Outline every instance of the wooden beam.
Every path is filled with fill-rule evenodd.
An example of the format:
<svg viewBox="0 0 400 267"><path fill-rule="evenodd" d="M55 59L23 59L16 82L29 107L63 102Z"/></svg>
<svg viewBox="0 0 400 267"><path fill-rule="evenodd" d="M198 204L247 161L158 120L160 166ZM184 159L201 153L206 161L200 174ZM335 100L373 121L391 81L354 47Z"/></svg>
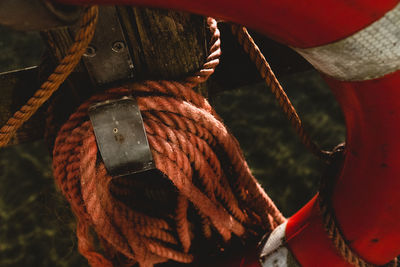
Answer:
<svg viewBox="0 0 400 267"><path fill-rule="evenodd" d="M164 10L127 7L118 7L116 9L134 65L134 74L130 81L138 81L148 79L166 79L179 80L199 69L206 57L207 46L205 18L195 15ZM96 91L118 85L119 81L106 85L95 84L89 74L88 65L81 63L56 95L50 100L52 120L52 125L46 129L51 143L57 131L76 107ZM52 56L54 60L54 66L65 54L73 39L72 34L73 29L64 29L48 30L42 34ZM204 85L199 87L198 91L206 96L207 90ZM102 31L99 27L96 31Z"/></svg>
<svg viewBox="0 0 400 267"><path fill-rule="evenodd" d="M179 80L199 69L207 54L208 46L207 29L204 17L185 13L157 9L139 8L125 6L115 8L132 58L133 68L133 77L130 81L137 81L149 79L168 79ZM51 119L49 124L45 126L46 115L42 111L29 121L18 133L13 143L32 141L43 137L44 132L53 137L49 138L51 142L60 126L64 123L77 106L91 95L110 86L117 86L118 82L106 85L98 85L94 83L87 65L81 62L60 89L50 101ZM198 92L206 96L215 94L220 91L229 90L260 81L259 75L254 65L248 58L231 33L229 24L219 23L222 42L222 56L221 61L210 81L196 88ZM37 67L0 74L0 84L2 92L0 99L0 122L4 123L40 86ZM278 77L312 68L298 55L288 48L258 34L254 33L254 37L275 71ZM49 59L41 65L41 78L46 77L66 53L73 42L73 35L74 27L43 31L42 36L48 47Z"/></svg>

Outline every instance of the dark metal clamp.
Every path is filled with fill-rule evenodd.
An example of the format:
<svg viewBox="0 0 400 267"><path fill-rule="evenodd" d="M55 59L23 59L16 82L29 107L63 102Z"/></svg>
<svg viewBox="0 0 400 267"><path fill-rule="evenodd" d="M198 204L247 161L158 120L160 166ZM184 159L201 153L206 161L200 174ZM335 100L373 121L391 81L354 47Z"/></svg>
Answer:
<svg viewBox="0 0 400 267"><path fill-rule="evenodd" d="M111 100L96 104L89 109L89 116L93 126L99 150L107 170L113 177L128 175L141 172L155 168L155 167L140 111L135 99L130 97L125 97L118 100Z"/></svg>

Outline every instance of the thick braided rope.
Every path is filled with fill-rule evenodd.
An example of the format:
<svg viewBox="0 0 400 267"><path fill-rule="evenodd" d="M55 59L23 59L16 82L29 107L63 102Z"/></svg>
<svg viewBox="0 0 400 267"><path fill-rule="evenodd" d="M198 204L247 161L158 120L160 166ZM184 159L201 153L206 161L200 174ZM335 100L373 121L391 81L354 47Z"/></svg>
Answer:
<svg viewBox="0 0 400 267"><path fill-rule="evenodd" d="M270 67L264 56L250 35L245 27L237 25L232 25L232 31L237 37L239 42L243 47L244 51L249 54L250 58L255 64L261 76L271 90L278 102L280 106L303 143L314 155L325 161L329 160L329 152L321 150L317 144L313 142L303 126L300 118L290 100L283 89L283 88Z"/></svg>
<svg viewBox="0 0 400 267"><path fill-rule="evenodd" d="M183 82L177 83L176 82L175 86L180 87L185 86L194 87L207 80L209 76L213 74L215 68L219 63L219 58L221 55L221 49L220 32L217 26L217 23L215 19L208 17L206 20L210 33L211 38L209 44L209 54L200 70L187 77ZM56 135L57 131L57 127L54 126L58 124L53 120L57 119L51 114L54 112L54 108L55 102L52 103L51 102L47 111L46 123L45 140L49 140ZM157 84L152 84L149 80L148 84L149 90L152 90L150 86L157 86ZM189 94L193 92L187 92Z"/></svg>
<svg viewBox="0 0 400 267"><path fill-rule="evenodd" d="M0 130L0 147L6 146L19 128L42 106L59 87L71 73L79 62L86 49L93 37L98 15L98 6L93 6L86 9L80 21L80 27L75 37L75 41L68 51L66 55L47 80L47 81L43 83L38 91L29 99L25 105L20 108L5 124Z"/></svg>
<svg viewBox="0 0 400 267"><path fill-rule="evenodd" d="M237 142L215 116L204 98L192 92L190 88L180 87L178 91L175 83L153 81L131 85L127 88L112 89L85 102L62 128L57 138L54 150L54 172L57 182L69 201L79 220L85 223L85 228L94 227L99 236L120 253L138 262L143 266L171 260L188 263L194 260L191 249L194 245L193 227L203 228L204 238L216 243L215 233L219 234L227 243L233 234L242 238L255 233L260 235L265 231L270 231L285 220L251 174L241 152ZM97 157L98 153L93 131L87 117L87 109L93 104L106 99L117 99L133 93L136 97L141 112L156 166L173 185L177 190L175 209L175 222L171 223L169 219L145 214L133 209L130 205L120 200L143 188L133 190L138 182L131 178L117 182L108 175L103 164ZM200 221L187 217L194 212L198 214ZM149 96L150 89L146 84L159 89ZM146 201L139 201L136 206L146 205ZM223 158L230 166L221 166ZM78 236L80 240L86 240L88 236ZM98 256L95 252L91 250L91 254ZM156 206L149 210L157 210Z"/></svg>
<svg viewBox="0 0 400 267"><path fill-rule="evenodd" d="M323 220L324 227L336 250L344 260L356 267L375 267L375 265L369 263L362 259L356 252L352 250L343 236L342 232L337 224L333 209L331 206L329 199L331 199L333 185L334 185L336 175L340 167L342 156L344 146L340 145L335 149L331 157L332 157L331 164L326 172L326 176L321 184L320 192L318 196L318 200ZM386 267L398 267L397 257L390 262L384 265Z"/></svg>
<svg viewBox="0 0 400 267"><path fill-rule="evenodd" d="M159 92L165 94L179 95L184 99L194 101L194 104L200 106L215 116L217 116L207 101L203 98L199 98L193 90L187 90L187 87L195 87L200 83L208 79L209 76L213 73L215 68L219 63L219 58L221 54L220 43L220 33L217 27L217 23L214 19L209 17L207 20L211 35L210 48L209 55L206 59L201 69L193 75L188 77L184 82L162 81L157 82L149 81L143 82L138 89L144 92ZM80 116L86 116L86 111L87 107L86 106L81 109L85 110L83 114L78 112L71 116L70 121L63 127L64 131L68 131L73 129L79 125L73 122L79 121L78 119L74 120L74 116L81 118ZM61 170L65 167L63 164L56 164L53 159L53 165L56 166ZM64 142L63 138L56 138L55 144ZM68 195L66 199L70 199ZM101 102L101 99L96 100Z"/></svg>
<svg viewBox="0 0 400 267"><path fill-rule="evenodd" d="M81 105L78 109L62 127L56 139L53 155L54 175L59 186L69 202L78 219L78 244L79 250L93 266L110 266L121 263L121 258L132 264L137 263L141 266L149 266L169 260L185 263L192 262L199 247L198 240L208 240L210 246L224 247L234 234L244 241L251 236L257 236L270 231L285 220L252 175L243 157L237 141L231 136L205 98L195 93L191 88L204 81L212 74L221 54L219 36L215 20L207 19L213 37L208 57L201 70L182 82L164 81L147 81L109 90L100 95L96 95ZM175 189L167 189L167 185L155 187L154 182L147 182L139 177L113 179L107 173L98 153L93 131L87 116L87 109L95 103L110 99L117 99L133 93L136 97L144 119L144 124L157 169L164 174L163 179L169 182ZM91 226L95 229L99 238L102 242L107 258L95 251L89 232ZM203 238L195 237L194 233L203 232ZM175 212L175 218L170 217Z"/></svg>
<svg viewBox="0 0 400 267"><path fill-rule="evenodd" d="M221 49L220 32L217 26L216 20L208 16L207 20L207 24L209 28L211 35L209 54L206 59L201 69L194 74L186 78L184 83L188 87L194 87L201 83L205 82L214 72L215 68L219 63L219 59L221 55Z"/></svg>

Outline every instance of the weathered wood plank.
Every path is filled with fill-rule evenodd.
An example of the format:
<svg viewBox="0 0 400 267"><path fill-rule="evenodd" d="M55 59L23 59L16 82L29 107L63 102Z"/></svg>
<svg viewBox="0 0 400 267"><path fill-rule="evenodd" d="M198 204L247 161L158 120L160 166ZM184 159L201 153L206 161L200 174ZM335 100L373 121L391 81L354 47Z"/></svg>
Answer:
<svg viewBox="0 0 400 267"><path fill-rule="evenodd" d="M126 7L120 7L119 11L122 23L125 29L128 40L131 47L134 60L135 72L135 80L156 79L167 79L180 80L193 73L201 67L206 57L207 52L206 25L203 17L186 13L155 9ZM197 90L204 95L207 94L206 86L204 85Z"/></svg>
<svg viewBox="0 0 400 267"><path fill-rule="evenodd" d="M196 15L165 10L138 8L126 6L116 8L123 29L134 66L134 76L132 81L138 81L148 79L166 79L179 80L199 69L203 63L207 53L208 43L206 24L204 18ZM201 85L196 90L206 96L224 90L229 90L243 85L258 82L259 76L255 68L231 34L229 25L221 23L223 59L211 79L211 83ZM57 130L79 104L97 91L102 90L109 86L117 86L117 83L100 87L93 83L85 65L82 61L50 101L52 112L52 123L48 124L46 130L49 136L55 135ZM38 68L7 73L0 77L0 84L2 92L0 99L0 120L3 122L39 88ZM271 66L276 68L277 76L309 69L309 65L291 50L257 34L255 38L260 44L260 48L267 54L267 58L271 58ZM53 70L57 63L66 53L73 41L73 28L61 28L43 32L42 37L48 47L49 54L51 59L41 65L42 79ZM31 141L42 137L45 130L45 117L42 111L19 131L14 143Z"/></svg>
<svg viewBox="0 0 400 267"><path fill-rule="evenodd" d="M140 9L129 7L118 7L118 14L127 39L128 47L131 53L134 66L134 76L131 81L138 81L146 79L180 79L198 70L205 60L207 47L205 21L203 17L182 13L162 10ZM52 127L48 127L48 134L54 136L58 128L62 125L78 104L96 91L104 89L110 86L117 86L118 82L100 87L92 82L94 78L89 76L88 66L81 63L54 98L50 99L53 119ZM64 29L49 30L42 34L54 59L54 64L64 56L72 41L71 30ZM206 87L202 86L201 92L206 94Z"/></svg>

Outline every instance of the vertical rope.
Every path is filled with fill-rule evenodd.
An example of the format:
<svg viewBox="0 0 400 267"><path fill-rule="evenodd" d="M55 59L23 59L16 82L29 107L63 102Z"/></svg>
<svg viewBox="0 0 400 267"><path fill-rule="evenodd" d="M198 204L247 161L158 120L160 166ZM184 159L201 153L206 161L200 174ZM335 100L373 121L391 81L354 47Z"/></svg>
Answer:
<svg viewBox="0 0 400 267"><path fill-rule="evenodd" d="M271 90L283 111L298 135L301 141L312 153L325 162L329 161L330 152L321 150L317 144L313 142L304 128L300 118L290 100L283 89L283 88L270 67L264 56L244 26L232 25L232 31L237 37L239 42L243 47L244 51L249 54L250 58L255 64L261 76Z"/></svg>
<svg viewBox="0 0 400 267"><path fill-rule="evenodd" d="M49 77L28 101L25 105L20 108L5 124L0 130L0 147L6 146L19 128L42 106L61 85L74 69L79 62L86 49L93 37L98 16L98 6L87 7L80 21L80 27L75 37L75 40L65 56L60 63Z"/></svg>
<svg viewBox="0 0 400 267"><path fill-rule="evenodd" d="M336 181L337 174L340 170L343 158L344 145L339 145L334 150L331 157L331 162L327 169L320 186L320 192L318 196L318 201L323 220L323 223L328 236L331 240L338 254L347 262L356 267L375 267L375 265L368 263L363 259L349 246L342 233L342 232L337 224L333 209L330 202L332 194L332 190ZM398 267L397 257L383 266L386 267Z"/></svg>

